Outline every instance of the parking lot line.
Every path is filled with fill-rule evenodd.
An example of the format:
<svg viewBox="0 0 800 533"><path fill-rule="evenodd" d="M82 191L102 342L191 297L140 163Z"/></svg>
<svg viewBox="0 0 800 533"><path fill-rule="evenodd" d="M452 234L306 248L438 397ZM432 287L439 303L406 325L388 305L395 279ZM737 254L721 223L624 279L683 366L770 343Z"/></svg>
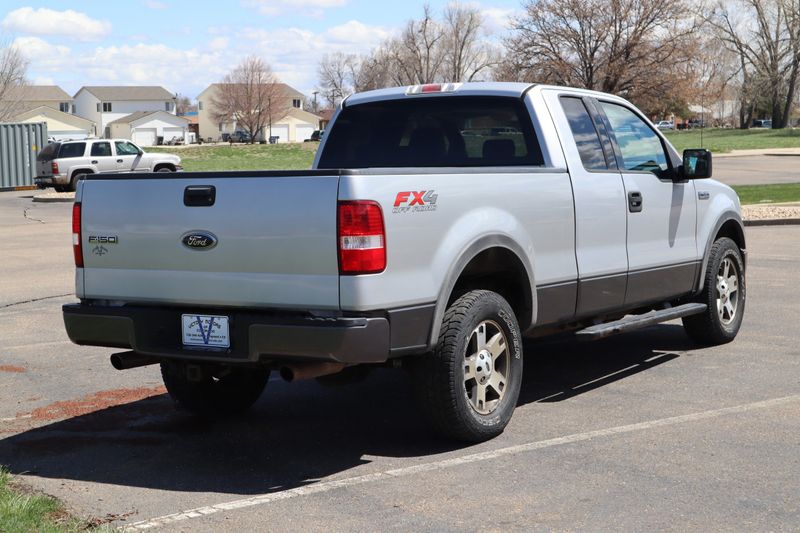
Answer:
<svg viewBox="0 0 800 533"><path fill-rule="evenodd" d="M304 486L196 508L133 523L123 528L126 532L150 529L231 510L253 507L291 498L326 492L341 488L370 483L383 480L394 479L431 471L435 471L527 452L604 437L669 426L773 407L793 402L800 401L800 394L712 410L630 424L580 433L538 441L422 464L341 479L314 483Z"/></svg>

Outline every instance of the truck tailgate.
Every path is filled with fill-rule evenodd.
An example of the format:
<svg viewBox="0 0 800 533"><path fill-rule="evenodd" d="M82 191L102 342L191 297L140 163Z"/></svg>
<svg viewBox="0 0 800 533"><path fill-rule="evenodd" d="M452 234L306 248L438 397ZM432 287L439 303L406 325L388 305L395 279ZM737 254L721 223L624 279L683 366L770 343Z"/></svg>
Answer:
<svg viewBox="0 0 800 533"><path fill-rule="evenodd" d="M178 177L116 177L109 179L93 177L82 184L82 212L83 280L78 279L79 297L137 302L267 308L339 309L336 227L338 174L332 170L327 176L313 171L306 176L219 176L185 174ZM186 206L184 196L188 186L195 190L215 188L213 205ZM189 247L185 241L195 235L202 239L209 235L215 246Z"/></svg>

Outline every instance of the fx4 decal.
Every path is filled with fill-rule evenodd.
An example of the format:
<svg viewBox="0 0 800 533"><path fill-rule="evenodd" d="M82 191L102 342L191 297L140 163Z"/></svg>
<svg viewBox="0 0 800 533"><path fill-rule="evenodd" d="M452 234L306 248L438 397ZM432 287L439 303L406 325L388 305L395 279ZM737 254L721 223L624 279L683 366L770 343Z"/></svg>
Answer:
<svg viewBox="0 0 800 533"><path fill-rule="evenodd" d="M417 212L426 211L432 211L436 210L436 204L438 196L434 190L422 191L402 191L397 193L392 212L397 213Z"/></svg>

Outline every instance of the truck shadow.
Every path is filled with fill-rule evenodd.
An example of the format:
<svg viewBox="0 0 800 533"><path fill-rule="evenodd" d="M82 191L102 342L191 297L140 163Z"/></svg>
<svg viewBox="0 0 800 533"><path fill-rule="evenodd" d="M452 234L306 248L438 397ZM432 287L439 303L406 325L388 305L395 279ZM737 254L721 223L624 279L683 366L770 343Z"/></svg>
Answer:
<svg viewBox="0 0 800 533"><path fill-rule="evenodd" d="M167 395L160 395L32 428L0 440L0 464L7 465L12 472L44 477L177 491L212 492L240 495L266 493L299 486L370 463L370 456L397 458L424 457L463 447L431 435L417 415L404 371L379 370L359 384L329 389L311 381L293 385L271 380L263 397L248 415L220 420L203 420L175 411ZM585 344L572 341L551 342L526 342L526 374L519 404L562 401L680 357L675 352L694 347L676 325L660 325L620 338Z"/></svg>

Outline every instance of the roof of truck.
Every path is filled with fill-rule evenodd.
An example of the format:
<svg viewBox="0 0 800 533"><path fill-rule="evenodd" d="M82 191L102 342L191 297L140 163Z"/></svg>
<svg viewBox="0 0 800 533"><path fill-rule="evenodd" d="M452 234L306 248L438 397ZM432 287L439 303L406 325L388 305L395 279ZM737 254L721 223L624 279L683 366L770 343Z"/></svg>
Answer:
<svg viewBox="0 0 800 533"><path fill-rule="evenodd" d="M410 91L419 90L423 87L438 85L445 87L445 91L416 94L410 96L446 96L450 95L471 96L505 96L518 97L535 85L530 83L504 82L471 82L459 84L446 83L396 87L363 92L349 96L343 103L344 107L352 105L375 101L396 99L405 97L410 95Z"/></svg>

